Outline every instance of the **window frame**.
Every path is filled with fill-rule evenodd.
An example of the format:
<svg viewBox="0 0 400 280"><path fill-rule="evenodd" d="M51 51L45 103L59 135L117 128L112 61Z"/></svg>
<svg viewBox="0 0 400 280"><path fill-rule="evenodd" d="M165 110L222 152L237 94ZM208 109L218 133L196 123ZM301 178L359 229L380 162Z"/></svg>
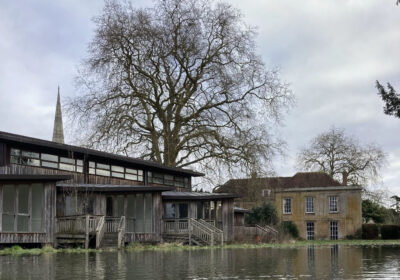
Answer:
<svg viewBox="0 0 400 280"><path fill-rule="evenodd" d="M339 238L339 221L335 220L331 220L329 223L329 226L330 240L338 240Z"/></svg>
<svg viewBox="0 0 400 280"><path fill-rule="evenodd" d="M292 204L292 198L290 197L287 197L283 198L283 214L288 215L293 213ZM287 207L285 206L287 206L286 202L289 201L289 202L288 206L289 204L290 211L287 211Z"/></svg>
<svg viewBox="0 0 400 280"><path fill-rule="evenodd" d="M339 211L339 197L337 195L333 195L328 197L329 209L329 213L338 213ZM334 206L335 206L335 208L331 207Z"/></svg>
<svg viewBox="0 0 400 280"><path fill-rule="evenodd" d="M306 221L306 239L309 240L315 240L315 221Z"/></svg>
<svg viewBox="0 0 400 280"><path fill-rule="evenodd" d="M305 199L305 213L308 214L315 214L315 205L314 200L316 199L312 196L306 196ZM308 200L311 199L311 202ZM310 209L309 207L310 205Z"/></svg>

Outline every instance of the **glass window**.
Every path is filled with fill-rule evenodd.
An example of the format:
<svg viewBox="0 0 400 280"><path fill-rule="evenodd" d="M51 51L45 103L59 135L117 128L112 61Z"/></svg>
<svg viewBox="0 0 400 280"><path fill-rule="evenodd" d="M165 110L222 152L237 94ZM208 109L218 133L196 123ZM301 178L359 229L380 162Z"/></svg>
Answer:
<svg viewBox="0 0 400 280"><path fill-rule="evenodd" d="M60 162L69 164L74 165L75 165L75 159L68 158L62 157L60 157Z"/></svg>
<svg viewBox="0 0 400 280"><path fill-rule="evenodd" d="M75 171L75 165L72 165L64 163L60 163L59 165L59 169L61 170L70 171Z"/></svg>
<svg viewBox="0 0 400 280"><path fill-rule="evenodd" d="M329 211L332 212L338 212L338 197L336 196L330 196L329 199Z"/></svg>
<svg viewBox="0 0 400 280"><path fill-rule="evenodd" d="M186 203L183 203L179 204L179 218L188 218L188 204Z"/></svg>
<svg viewBox="0 0 400 280"><path fill-rule="evenodd" d="M40 160L38 159L25 158L27 159L23 159L23 163L29 165L34 166L38 166L39 168L40 164Z"/></svg>
<svg viewBox="0 0 400 280"><path fill-rule="evenodd" d="M306 213L314 213L314 198L312 197L306 197Z"/></svg>
<svg viewBox="0 0 400 280"><path fill-rule="evenodd" d="M58 162L58 156L53 155L49 154L43 154L42 152L41 157L41 159L44 160L54 162Z"/></svg>
<svg viewBox="0 0 400 280"><path fill-rule="evenodd" d="M131 174L138 174L138 170L134 169L132 169L126 168L126 171L124 172Z"/></svg>
<svg viewBox="0 0 400 280"><path fill-rule="evenodd" d="M136 232L144 232L145 228L144 227L144 203L143 194L137 194L136 197Z"/></svg>
<svg viewBox="0 0 400 280"><path fill-rule="evenodd" d="M307 222L306 224L307 236L307 240L314 240L315 238L315 226L314 222Z"/></svg>
<svg viewBox="0 0 400 280"><path fill-rule="evenodd" d="M32 231L35 232L41 232L42 230L42 218L43 198L43 184L33 184L32 187Z"/></svg>
<svg viewBox="0 0 400 280"><path fill-rule="evenodd" d="M76 171L80 173L83 173L83 167L81 166L77 166L77 167Z"/></svg>
<svg viewBox="0 0 400 280"><path fill-rule="evenodd" d="M28 214L29 212L28 206L29 196L29 186L27 185L19 185L18 188L18 213L21 214Z"/></svg>
<svg viewBox="0 0 400 280"><path fill-rule="evenodd" d="M96 169L96 175L105 176L110 176L110 171L108 170Z"/></svg>
<svg viewBox="0 0 400 280"><path fill-rule="evenodd" d="M24 151L22 151L22 156L25 157L39 159L39 153Z"/></svg>
<svg viewBox="0 0 400 280"><path fill-rule="evenodd" d="M292 212L291 198L284 198L283 203L283 213L286 214L291 214Z"/></svg>
<svg viewBox="0 0 400 280"><path fill-rule="evenodd" d="M128 195L127 198L127 205L126 218L126 222L127 232L135 232L135 196L133 195Z"/></svg>
<svg viewBox="0 0 400 280"><path fill-rule="evenodd" d="M14 185L4 185L3 188L3 213L7 213L14 214L15 212L15 202L16 190Z"/></svg>
<svg viewBox="0 0 400 280"><path fill-rule="evenodd" d="M153 227L152 222L153 224L152 215L152 195L151 193L147 193L146 195L145 193L145 232L149 232L148 233L153 231Z"/></svg>
<svg viewBox="0 0 400 280"><path fill-rule="evenodd" d="M76 160L77 166L83 166L83 160Z"/></svg>
<svg viewBox="0 0 400 280"><path fill-rule="evenodd" d="M54 162L52 162L42 161L42 167L51 168L53 168L58 169L58 163Z"/></svg>
<svg viewBox="0 0 400 280"><path fill-rule="evenodd" d="M136 175L129 174L125 174L125 179L138 181L138 176Z"/></svg>
<svg viewBox="0 0 400 280"><path fill-rule="evenodd" d="M89 168L89 174L95 174L95 169L93 168Z"/></svg>
<svg viewBox="0 0 400 280"><path fill-rule="evenodd" d="M14 230L14 224L15 218L14 214L10 215L11 214L4 214L3 212L2 219L2 228L3 232L13 232Z"/></svg>
<svg viewBox="0 0 400 280"><path fill-rule="evenodd" d="M113 171L123 173L124 172L124 168L120 166L112 166L111 169Z"/></svg>
<svg viewBox="0 0 400 280"><path fill-rule="evenodd" d="M18 156L20 156L20 150L18 149L11 148L11 149L10 153L11 151L11 155Z"/></svg>
<svg viewBox="0 0 400 280"><path fill-rule="evenodd" d="M175 213L175 204L173 203L166 203L165 206L165 217L168 218L175 218L176 214Z"/></svg>
<svg viewBox="0 0 400 280"><path fill-rule="evenodd" d="M330 221L330 239L333 240L337 240L338 238L338 222L336 221Z"/></svg>
<svg viewBox="0 0 400 280"><path fill-rule="evenodd" d="M164 183L167 185L174 185L174 176L168 175L164 175Z"/></svg>
<svg viewBox="0 0 400 280"><path fill-rule="evenodd" d="M117 212L118 210L117 215L119 217L124 216L124 196L122 195L118 195L117 198L117 205L118 207Z"/></svg>
<svg viewBox="0 0 400 280"><path fill-rule="evenodd" d="M112 171L112 176L118 178L124 178L124 174L123 173L113 172Z"/></svg>
<svg viewBox="0 0 400 280"><path fill-rule="evenodd" d="M29 216L27 215L18 215L17 224L17 231L20 232L28 232L29 230Z"/></svg>
<svg viewBox="0 0 400 280"><path fill-rule="evenodd" d="M197 205L197 219L203 219L203 204L200 202L198 202Z"/></svg>
<svg viewBox="0 0 400 280"><path fill-rule="evenodd" d="M110 169L110 165L103 164L97 163L97 167L96 165L97 169L111 170Z"/></svg>
<svg viewBox="0 0 400 280"><path fill-rule="evenodd" d="M91 168L95 168L95 162L90 161L89 164L90 169Z"/></svg>

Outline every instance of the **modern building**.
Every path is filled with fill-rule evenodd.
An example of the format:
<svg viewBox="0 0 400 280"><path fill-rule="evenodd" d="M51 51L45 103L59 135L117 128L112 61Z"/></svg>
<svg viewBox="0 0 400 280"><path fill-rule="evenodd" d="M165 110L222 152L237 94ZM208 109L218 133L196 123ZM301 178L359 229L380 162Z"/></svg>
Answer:
<svg viewBox="0 0 400 280"><path fill-rule="evenodd" d="M190 243L209 244L233 240L233 201L236 195L232 194L216 194L192 192L192 178L204 175L191 170L166 166L155 162L123 156L71 145L64 144L60 101L58 96L53 142L0 131L0 244L12 244L35 243L57 245L72 243L81 243L88 247L120 246L130 242L160 242L172 239Z"/></svg>
<svg viewBox="0 0 400 280"><path fill-rule="evenodd" d="M358 186L344 186L325 173L315 172L307 172L305 173L298 173L291 177L279 177L257 178L230 180L215 190L218 192L234 192L241 196L236 202L237 206L248 208L261 205L267 201L273 202L276 206L279 217L281 221L290 221L296 224L301 238L310 240L317 239L339 239L356 234L361 228L362 223L361 202L361 192L362 188Z"/></svg>

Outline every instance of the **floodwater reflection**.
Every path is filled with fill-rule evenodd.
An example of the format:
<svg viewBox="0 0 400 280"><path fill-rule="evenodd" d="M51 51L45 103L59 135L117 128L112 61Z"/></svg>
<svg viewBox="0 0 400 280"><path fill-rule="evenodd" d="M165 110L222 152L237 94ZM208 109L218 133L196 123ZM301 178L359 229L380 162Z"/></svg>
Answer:
<svg viewBox="0 0 400 280"><path fill-rule="evenodd" d="M75 254L66 253L54 254L45 254L37 256L0 256L0 279L27 279L31 280L40 279L111 279L233 279L259 279L263 278L282 279L327 279L400 278L400 246L380 246L376 247L356 246L334 246L313 246L293 248L225 249L181 251L110 252Z"/></svg>

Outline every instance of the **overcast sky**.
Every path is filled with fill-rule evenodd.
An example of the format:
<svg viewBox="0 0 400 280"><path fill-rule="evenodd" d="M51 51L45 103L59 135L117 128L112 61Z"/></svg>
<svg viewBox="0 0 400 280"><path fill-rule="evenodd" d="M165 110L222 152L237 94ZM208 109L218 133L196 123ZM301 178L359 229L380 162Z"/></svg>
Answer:
<svg viewBox="0 0 400 280"><path fill-rule="evenodd" d="M311 138L333 126L344 128L348 134L355 136L365 143L374 142L382 146L388 156L388 164L382 175L383 186L400 196L400 120L384 115L382 109L383 104L376 94L375 80L388 81L400 88L400 6L395 6L395 0L357 0L313 0L302 1L270 0L232 0L231 3L243 12L246 22L258 28L258 50L268 67L280 67L282 79L290 83L298 103L285 118L284 126L278 131L288 144L287 157L276 162L277 175L288 176L295 172L293 165L298 150L309 142ZM56 99L57 85L61 87L62 99L75 94L74 78L80 61L86 56L87 45L93 36L94 25L91 19L102 11L103 2L98 0L56 0L0 1L0 130L29 136L51 140ZM133 4L139 7L152 2L131 0ZM74 140L67 137L67 141Z"/></svg>

